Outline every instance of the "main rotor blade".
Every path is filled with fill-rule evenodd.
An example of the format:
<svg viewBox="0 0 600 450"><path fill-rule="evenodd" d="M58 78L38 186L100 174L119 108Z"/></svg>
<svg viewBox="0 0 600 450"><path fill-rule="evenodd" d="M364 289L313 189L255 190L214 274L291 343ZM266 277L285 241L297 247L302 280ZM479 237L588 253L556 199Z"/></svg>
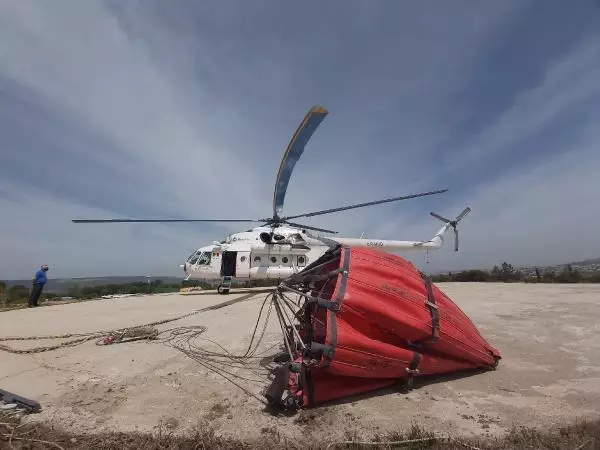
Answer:
<svg viewBox="0 0 600 450"><path fill-rule="evenodd" d="M335 231L304 225L286 221L283 222L286 223L290 225L295 227L308 229L332 234L337 234L337 232Z"/></svg>
<svg viewBox="0 0 600 450"><path fill-rule="evenodd" d="M275 186L273 198L273 217L278 217L283 208L284 201L288 184L295 165L300 158L308 141L309 141L313 134L328 113L326 108L319 106L313 106L306 115L294 134L283 156L277 176Z"/></svg>
<svg viewBox="0 0 600 450"><path fill-rule="evenodd" d="M381 200L369 202L353 205L325 210L308 213L292 216L283 217L282 220L293 219L303 217L309 217L347 210L352 209L375 205L383 203L391 202L413 198L420 197L442 193L448 191L448 189L444 189L442 190L432 191L424 193L415 194L404 196Z"/></svg>
<svg viewBox="0 0 600 450"><path fill-rule="evenodd" d="M148 223L153 222L157 223L180 222L263 222L263 221L248 219L73 219L72 222L75 223Z"/></svg>

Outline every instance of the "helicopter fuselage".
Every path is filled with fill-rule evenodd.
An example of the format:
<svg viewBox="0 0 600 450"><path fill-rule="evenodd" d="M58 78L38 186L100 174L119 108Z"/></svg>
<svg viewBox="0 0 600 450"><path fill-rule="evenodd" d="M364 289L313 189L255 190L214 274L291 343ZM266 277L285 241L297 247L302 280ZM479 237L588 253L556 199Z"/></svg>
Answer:
<svg viewBox="0 0 600 450"><path fill-rule="evenodd" d="M312 236L303 230L287 227L281 227L273 229L269 227L258 227L248 231L229 235L225 240L201 247L189 256L182 266L187 279L212 280L220 280L229 276L229 280L280 279L286 278L298 272L308 264L322 255L331 245L317 237Z"/></svg>
<svg viewBox="0 0 600 450"><path fill-rule="evenodd" d="M300 271L323 255L326 251L338 245L374 248L384 250L423 250L440 248L443 244L443 236L450 227L451 223L445 223L429 241L409 241L316 236L304 229L286 226L282 226L274 228L266 226L254 228L244 232L231 234L221 241L214 241L213 244L201 247L191 254L181 266L185 273L187 279L208 280L220 280L219 293L227 293L232 281L239 280L266 279L284 279Z"/></svg>

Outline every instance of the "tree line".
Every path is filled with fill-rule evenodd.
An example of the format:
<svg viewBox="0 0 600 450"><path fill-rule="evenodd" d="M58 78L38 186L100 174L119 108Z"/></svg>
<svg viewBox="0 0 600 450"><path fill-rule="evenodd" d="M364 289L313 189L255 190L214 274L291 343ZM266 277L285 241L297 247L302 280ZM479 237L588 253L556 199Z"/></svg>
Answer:
<svg viewBox="0 0 600 450"><path fill-rule="evenodd" d="M504 262L500 266L496 266L490 271L475 269L466 270L458 272L445 274L436 274L431 277L433 282L515 282L538 283L600 283L600 272L596 273L583 273L575 269L570 265L566 265L561 272L548 269L542 271L534 267L534 271L525 273L522 270L516 269L510 263Z"/></svg>

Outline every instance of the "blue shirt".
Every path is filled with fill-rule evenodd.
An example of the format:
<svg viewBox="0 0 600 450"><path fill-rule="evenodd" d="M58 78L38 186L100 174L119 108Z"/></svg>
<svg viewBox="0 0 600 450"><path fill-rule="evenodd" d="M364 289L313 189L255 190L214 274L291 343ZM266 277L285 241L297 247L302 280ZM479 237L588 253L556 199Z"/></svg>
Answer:
<svg viewBox="0 0 600 450"><path fill-rule="evenodd" d="M47 280L46 272L40 269L35 274L34 284L38 284L42 285L42 286L46 284Z"/></svg>

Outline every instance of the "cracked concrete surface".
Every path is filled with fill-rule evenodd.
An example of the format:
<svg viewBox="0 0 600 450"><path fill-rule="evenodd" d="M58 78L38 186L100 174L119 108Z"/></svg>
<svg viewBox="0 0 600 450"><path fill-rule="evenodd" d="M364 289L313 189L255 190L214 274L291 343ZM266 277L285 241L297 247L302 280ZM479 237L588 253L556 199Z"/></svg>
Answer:
<svg viewBox="0 0 600 450"><path fill-rule="evenodd" d="M290 437L308 433L332 439L359 430L365 434L380 431L406 429L415 421L435 431L466 434L502 433L514 424L545 427L572 422L581 417L600 418L600 285L543 285L479 283L438 283L440 287L468 314L487 340L501 351L503 359L496 371L422 381L408 394L385 390L302 412L292 417L274 417L263 411L263 405L227 380L182 353L159 342L140 341L99 347L92 340L77 346L43 353L19 355L0 352L0 387L39 401L44 409L35 420L46 420L77 432L112 430L151 430L161 422L181 431L208 422L222 434L240 437L255 437L272 429ZM175 294L103 300L4 312L0 314L0 336L23 336L98 331L130 326L175 316L246 295L246 291L228 296ZM255 296L220 309L207 312L157 327L162 330L183 326L205 325L208 329L201 337L211 339L236 355L246 351L264 294L259 291ZM273 314L261 348L265 356L275 354L281 331ZM258 359L249 370L237 370L237 375L255 379L261 363ZM241 386L258 395L264 384L236 379ZM48 340L7 343L20 348L48 344ZM216 349L214 342L198 341L204 348Z"/></svg>

